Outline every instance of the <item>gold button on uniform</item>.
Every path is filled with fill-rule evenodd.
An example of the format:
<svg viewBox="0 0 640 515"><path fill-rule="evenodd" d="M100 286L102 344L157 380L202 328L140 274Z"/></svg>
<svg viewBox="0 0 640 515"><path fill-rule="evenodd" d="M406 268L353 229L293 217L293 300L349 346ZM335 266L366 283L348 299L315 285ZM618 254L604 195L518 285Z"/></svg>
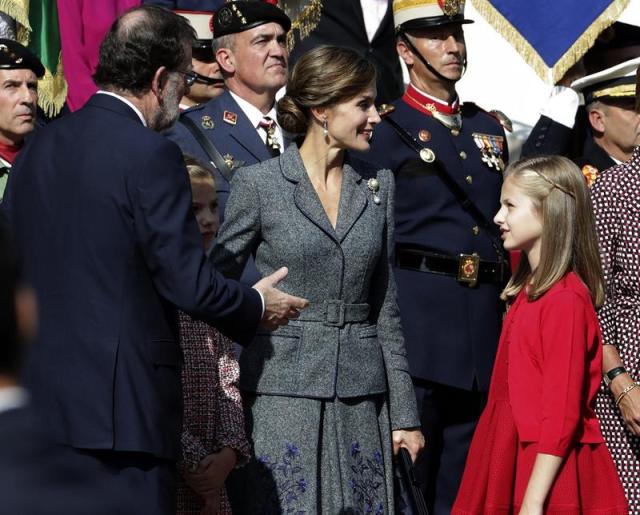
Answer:
<svg viewBox="0 0 640 515"><path fill-rule="evenodd" d="M473 177L471 175L467 175L465 179L467 183L471 185L473 182Z"/></svg>
<svg viewBox="0 0 640 515"><path fill-rule="evenodd" d="M474 226L472 229L474 235L478 235L480 231L480 228L478 226Z"/></svg>
<svg viewBox="0 0 640 515"><path fill-rule="evenodd" d="M467 155L465 151L461 151L459 154L460 158L464 160L465 159L467 158Z"/></svg>

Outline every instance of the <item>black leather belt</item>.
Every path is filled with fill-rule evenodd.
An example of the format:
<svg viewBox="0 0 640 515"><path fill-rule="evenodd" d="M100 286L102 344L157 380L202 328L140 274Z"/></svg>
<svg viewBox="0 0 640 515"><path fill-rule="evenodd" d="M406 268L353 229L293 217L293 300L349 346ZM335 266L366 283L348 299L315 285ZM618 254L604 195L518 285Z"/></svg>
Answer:
<svg viewBox="0 0 640 515"><path fill-rule="evenodd" d="M402 248L396 248L395 257L395 263L397 267L406 269L455 277L460 282L472 287L478 282L495 284L499 285L503 284L503 266L497 262L482 260L477 254L461 254L456 257L434 253L418 249Z"/></svg>

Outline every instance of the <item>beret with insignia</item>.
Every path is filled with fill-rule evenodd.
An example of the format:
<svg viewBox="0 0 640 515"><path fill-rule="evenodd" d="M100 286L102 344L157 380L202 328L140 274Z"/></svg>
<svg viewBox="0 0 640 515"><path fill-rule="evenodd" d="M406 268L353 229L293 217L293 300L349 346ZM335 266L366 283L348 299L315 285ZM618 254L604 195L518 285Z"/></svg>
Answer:
<svg viewBox="0 0 640 515"><path fill-rule="evenodd" d="M39 79L45 74L45 68L36 56L24 46L11 39L0 39L0 69L31 69Z"/></svg>
<svg viewBox="0 0 640 515"><path fill-rule="evenodd" d="M213 33L215 38L230 34L238 33L267 23L274 22L280 24L287 33L291 26L291 21L284 11L274 5L264 1L260 1L236 0L238 1L228 2L215 13L213 21Z"/></svg>

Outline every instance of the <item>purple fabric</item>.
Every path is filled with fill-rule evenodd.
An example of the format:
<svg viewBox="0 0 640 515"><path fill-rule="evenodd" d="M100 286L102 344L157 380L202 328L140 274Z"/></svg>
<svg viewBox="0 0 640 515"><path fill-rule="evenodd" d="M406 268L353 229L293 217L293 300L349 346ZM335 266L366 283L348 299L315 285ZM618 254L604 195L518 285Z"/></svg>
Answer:
<svg viewBox="0 0 640 515"><path fill-rule="evenodd" d="M57 0L62 52L62 58L65 76L68 84L68 92L67 101L69 108L73 111L82 107L92 94L96 92L97 88L92 79L98 60L99 46L114 20L122 13L132 7L141 5L141 0Z"/></svg>

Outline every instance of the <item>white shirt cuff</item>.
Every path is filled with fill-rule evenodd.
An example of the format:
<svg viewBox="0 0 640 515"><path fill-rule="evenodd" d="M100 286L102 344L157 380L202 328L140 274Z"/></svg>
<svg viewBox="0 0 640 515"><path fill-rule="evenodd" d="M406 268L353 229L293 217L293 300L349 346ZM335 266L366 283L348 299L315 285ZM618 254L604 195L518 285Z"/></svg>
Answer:
<svg viewBox="0 0 640 515"><path fill-rule="evenodd" d="M262 306L262 312L261 319L264 315L266 307L265 304L265 300L262 293L254 287L253 289L256 290L260 297Z"/></svg>

